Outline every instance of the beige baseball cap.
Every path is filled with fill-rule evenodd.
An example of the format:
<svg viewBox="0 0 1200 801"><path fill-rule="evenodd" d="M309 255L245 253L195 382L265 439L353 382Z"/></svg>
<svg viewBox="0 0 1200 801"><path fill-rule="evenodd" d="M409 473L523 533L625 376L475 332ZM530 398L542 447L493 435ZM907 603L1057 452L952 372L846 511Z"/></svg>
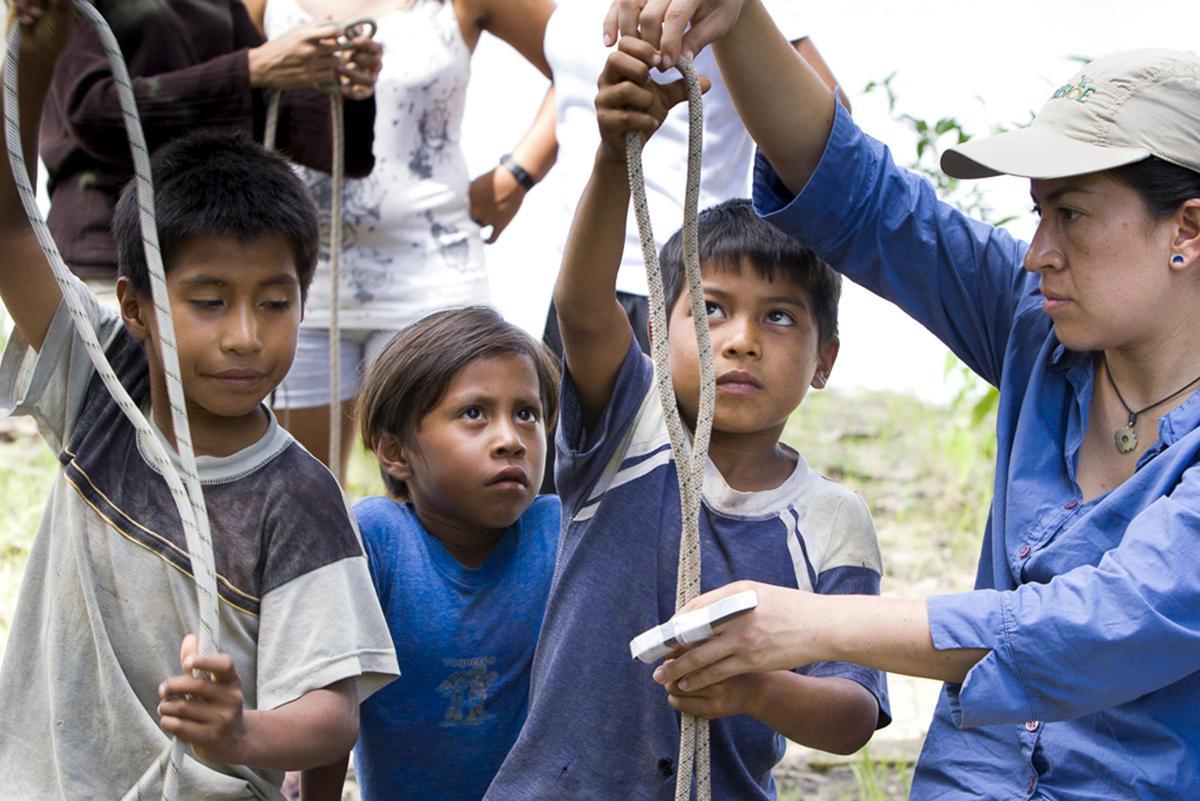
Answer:
<svg viewBox="0 0 1200 801"><path fill-rule="evenodd" d="M1200 173L1200 58L1190 52L1154 49L1125 52L1100 58L1084 66L1069 82L1056 89L1028 127L970 141L945 151L940 161L944 173L956 178L978 178L1004 174L1045 180L1111 169L1153 156Z"/></svg>

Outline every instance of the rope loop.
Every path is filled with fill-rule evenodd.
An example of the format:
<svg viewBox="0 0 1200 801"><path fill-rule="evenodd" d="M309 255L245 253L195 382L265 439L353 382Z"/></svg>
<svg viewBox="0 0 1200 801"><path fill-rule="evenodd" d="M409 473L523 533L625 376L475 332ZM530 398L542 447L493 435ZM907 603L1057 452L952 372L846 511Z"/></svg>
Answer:
<svg viewBox="0 0 1200 801"><path fill-rule="evenodd" d="M689 115L688 160L682 232L684 266L700 366L700 395L695 429L690 443L679 411L671 377L667 332L667 312L660 264L648 210L641 156L643 140L639 133L630 131L626 136L629 181L648 280L651 327L651 349L657 388L675 462L681 502L681 527L676 599L677 610L699 594L701 561L699 523L702 490L715 406L715 380L712 348L700 270L698 240L698 209L703 123L701 87L691 62L681 58L676 66L683 75L688 93ZM711 801L708 719L684 714L681 718L680 750L676 774L675 801L689 801L694 773L697 801Z"/></svg>
<svg viewBox="0 0 1200 801"><path fill-rule="evenodd" d="M337 85L328 88L332 136L329 235L330 291L329 357L330 412L329 423L329 468L337 481L341 484L341 436L342 420L340 393L340 270L343 245L342 209L343 205L344 175L344 99ZM340 24L339 43L344 44L359 36L374 37L378 28L377 22L369 17L360 17ZM269 94L263 144L268 150L274 150L277 137L281 92L275 90Z"/></svg>

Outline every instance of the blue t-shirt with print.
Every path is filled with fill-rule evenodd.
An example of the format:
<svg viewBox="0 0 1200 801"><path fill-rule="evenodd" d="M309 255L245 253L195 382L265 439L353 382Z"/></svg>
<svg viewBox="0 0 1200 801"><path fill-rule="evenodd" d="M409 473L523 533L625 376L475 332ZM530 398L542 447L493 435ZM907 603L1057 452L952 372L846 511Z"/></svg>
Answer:
<svg viewBox="0 0 1200 801"><path fill-rule="evenodd" d="M653 667L631 660L628 641L635 635L669 618L674 612L680 521L678 483L649 361L632 343L605 411L590 431L584 429L580 404L568 374L563 382L556 479L564 509L557 567L533 668L529 714L520 736L488 791L488 801L537 799L673 800L680 719L651 675ZM797 467L782 485L769 491L744 493L731 489L710 461L705 478L701 516L702 590L708 591L740 578L824 593L878 593L882 566L867 507L855 493L814 473L796 453ZM711 722L712 788L714 798L774 799L773 767L784 755L785 739L764 724L744 715ZM820 663L803 669L808 675L844 677L862 684L879 701L881 726L890 720L883 674L846 663Z"/></svg>
<svg viewBox="0 0 1200 801"><path fill-rule="evenodd" d="M356 768L364 799L368 801L438 800L465 801L480 799L516 737L526 714L531 663L552 577L560 520L559 498L542 495L504 533L484 564L475 570L461 565L424 529L411 506L381 497L367 498L354 506L376 590L391 632L402 677L362 704L360 732L355 751Z"/></svg>

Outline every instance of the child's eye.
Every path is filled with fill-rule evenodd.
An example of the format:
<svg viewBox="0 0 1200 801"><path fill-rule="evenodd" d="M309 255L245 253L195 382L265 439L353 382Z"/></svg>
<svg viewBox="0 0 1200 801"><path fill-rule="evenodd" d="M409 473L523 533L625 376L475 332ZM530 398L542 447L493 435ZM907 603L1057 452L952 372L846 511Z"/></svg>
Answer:
<svg viewBox="0 0 1200 801"><path fill-rule="evenodd" d="M780 310L773 310L767 313L766 318L768 322L774 325L787 326L791 326L796 324L796 320L790 313Z"/></svg>
<svg viewBox="0 0 1200 801"><path fill-rule="evenodd" d="M1080 211L1067 207L1059 207L1058 212L1059 216L1063 219L1064 222L1073 222L1083 215Z"/></svg>
<svg viewBox="0 0 1200 801"><path fill-rule="evenodd" d="M720 318L724 317L724 310L717 304L711 301L705 301L706 313L709 318Z"/></svg>
<svg viewBox="0 0 1200 801"><path fill-rule="evenodd" d="M214 299L194 298L189 301L192 306L203 309L215 309L220 307L223 302L219 299Z"/></svg>
<svg viewBox="0 0 1200 801"><path fill-rule="evenodd" d="M479 420L483 419L484 415L483 411L480 407L472 406L463 410L460 416L468 420Z"/></svg>
<svg viewBox="0 0 1200 801"><path fill-rule="evenodd" d="M290 300L284 299L280 300L267 301L262 304L268 309L275 311L280 311L289 309L291 305Z"/></svg>
<svg viewBox="0 0 1200 801"><path fill-rule="evenodd" d="M536 423L540 418L540 411L532 407L528 407L519 410L517 413L517 419L521 422Z"/></svg>

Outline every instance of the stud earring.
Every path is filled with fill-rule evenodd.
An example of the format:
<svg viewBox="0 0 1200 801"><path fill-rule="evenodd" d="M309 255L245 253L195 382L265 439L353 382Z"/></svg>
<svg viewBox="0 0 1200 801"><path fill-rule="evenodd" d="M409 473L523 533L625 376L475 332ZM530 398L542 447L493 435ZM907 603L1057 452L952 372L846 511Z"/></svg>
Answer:
<svg viewBox="0 0 1200 801"><path fill-rule="evenodd" d="M1172 267L1178 268L1183 266L1185 262L1185 258L1182 254L1177 254L1171 257L1171 263Z"/></svg>

